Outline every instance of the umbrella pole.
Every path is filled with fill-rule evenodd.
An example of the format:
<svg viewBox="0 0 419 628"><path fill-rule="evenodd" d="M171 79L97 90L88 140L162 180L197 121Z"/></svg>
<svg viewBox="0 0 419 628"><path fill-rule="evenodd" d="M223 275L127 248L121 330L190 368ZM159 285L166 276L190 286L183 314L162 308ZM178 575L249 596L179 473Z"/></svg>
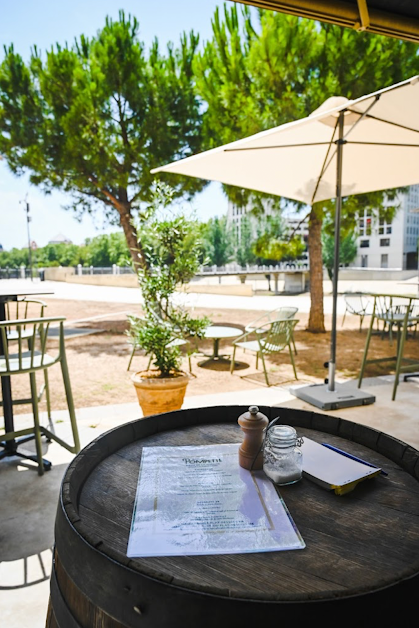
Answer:
<svg viewBox="0 0 419 628"><path fill-rule="evenodd" d="M331 337L330 358L328 366L328 391L335 391L336 351L336 334L338 283L340 244L340 227L342 199L341 187L342 181L343 147L345 140L343 139L344 127L344 110L342 110L339 115L338 123L339 135L337 142L337 166L336 189L335 226L334 266L333 269L333 297Z"/></svg>
<svg viewBox="0 0 419 628"><path fill-rule="evenodd" d="M340 408L368 405L375 402L375 395L356 389L348 388L343 384L335 385L336 357L336 331L338 284L340 241L340 231L342 200L343 150L343 146L346 142L343 135L344 131L344 111L340 111L338 122L338 139L336 140L337 150L336 156L337 160L336 194L335 227L334 265L333 270L333 300L330 355L330 359L328 363L328 379L325 380L325 384L296 387L291 392L298 398L324 410L336 410Z"/></svg>

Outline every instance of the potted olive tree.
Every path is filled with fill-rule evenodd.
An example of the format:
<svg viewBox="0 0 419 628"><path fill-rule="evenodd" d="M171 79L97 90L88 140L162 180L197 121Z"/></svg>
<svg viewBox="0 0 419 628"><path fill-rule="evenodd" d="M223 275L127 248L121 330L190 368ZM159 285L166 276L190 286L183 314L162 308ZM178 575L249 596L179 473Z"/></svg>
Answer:
<svg viewBox="0 0 419 628"><path fill-rule="evenodd" d="M197 221L188 217L182 210L174 208L172 191L168 186L160 184L155 187L153 199L147 209L139 214L136 231L141 236L141 264L137 270L139 285L142 293L144 318L129 316L130 327L128 333L133 341L150 356L153 368L135 373L132 378L144 416L181 408L190 375L181 369L180 341L191 338L202 338L210 321L205 317L195 318L173 298L176 291L191 280L198 270L202 256L202 244Z"/></svg>

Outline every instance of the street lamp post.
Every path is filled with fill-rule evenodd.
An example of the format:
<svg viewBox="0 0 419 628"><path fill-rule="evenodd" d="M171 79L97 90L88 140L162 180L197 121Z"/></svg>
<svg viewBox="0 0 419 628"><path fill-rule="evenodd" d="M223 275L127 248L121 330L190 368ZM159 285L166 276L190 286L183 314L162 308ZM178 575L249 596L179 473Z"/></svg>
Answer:
<svg viewBox="0 0 419 628"><path fill-rule="evenodd" d="M30 230L29 223L31 222L31 218L29 214L30 208L29 204L26 200L24 201L25 207L24 211L26 211L27 217L27 224L28 246L28 257L30 272L30 276L32 282L33 280L33 273L32 254L32 250L30 236Z"/></svg>

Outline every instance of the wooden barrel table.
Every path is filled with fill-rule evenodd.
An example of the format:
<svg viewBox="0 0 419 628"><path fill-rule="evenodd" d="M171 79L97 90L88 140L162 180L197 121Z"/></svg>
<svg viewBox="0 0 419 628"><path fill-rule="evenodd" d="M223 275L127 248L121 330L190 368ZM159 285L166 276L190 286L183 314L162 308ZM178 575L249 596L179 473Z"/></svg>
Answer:
<svg viewBox="0 0 419 628"><path fill-rule="evenodd" d="M293 485L281 487L280 492L306 544L303 550L241 554L143 558L131 559L126 554L143 446L178 446L241 442L243 436L236 419L249 408L242 406L219 406L185 410L147 417L111 430L91 443L74 458L63 479L56 518L55 545L47 628L120 628L213 627L219 625L231 628L287 622L319 621L324 626L346 625L351 618L358 625L388 625L388 618L402 614L407 618L415 609L419 578L419 451L383 433L337 417L289 408L259 407L270 420L279 416L282 423L294 426L299 434L320 442L326 441L380 467L389 473L358 485L353 492L338 496L305 478Z"/></svg>

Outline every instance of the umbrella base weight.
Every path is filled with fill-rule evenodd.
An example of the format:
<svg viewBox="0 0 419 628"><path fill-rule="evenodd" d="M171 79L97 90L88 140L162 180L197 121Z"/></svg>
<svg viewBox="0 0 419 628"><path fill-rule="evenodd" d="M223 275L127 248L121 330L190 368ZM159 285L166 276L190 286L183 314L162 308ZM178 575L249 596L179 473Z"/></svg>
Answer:
<svg viewBox="0 0 419 628"><path fill-rule="evenodd" d="M309 403L314 406L324 410L335 410L343 408L367 405L374 403L376 398L371 394L358 389L353 389L344 384L343 385L335 384L335 391L330 391L327 384L321 384L319 385L311 385L299 387L290 390L291 393L298 398Z"/></svg>

